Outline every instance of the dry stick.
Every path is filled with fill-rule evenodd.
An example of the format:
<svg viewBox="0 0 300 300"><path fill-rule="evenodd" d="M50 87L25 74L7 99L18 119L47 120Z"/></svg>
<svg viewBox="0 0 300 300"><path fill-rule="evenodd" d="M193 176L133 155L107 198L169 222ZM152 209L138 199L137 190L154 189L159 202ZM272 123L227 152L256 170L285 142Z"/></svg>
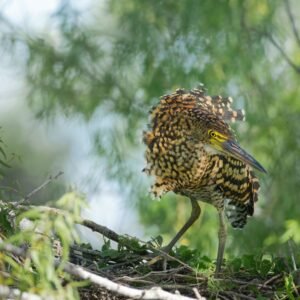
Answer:
<svg viewBox="0 0 300 300"><path fill-rule="evenodd" d="M222 282L234 283L239 284L239 285L247 287L251 285L251 286L255 286L259 288L271 289L273 288L266 285L264 284L266 283L259 283L251 281L246 281L235 279L228 279L224 278L223 280L222 278L218 280Z"/></svg>
<svg viewBox="0 0 300 300"><path fill-rule="evenodd" d="M272 283L279 278L283 276L282 274L278 274L274 276L269 279L268 280L264 282L262 287L268 286L268 285Z"/></svg>
<svg viewBox="0 0 300 300"><path fill-rule="evenodd" d="M158 277L167 277L176 275L176 271L177 272L184 268L178 268L169 270L161 271L151 271L141 276L132 277L126 276L128 275L115 278L118 281L133 281L142 280L151 277L152 275Z"/></svg>
<svg viewBox="0 0 300 300"><path fill-rule="evenodd" d="M174 257L160 249L154 247L150 245L149 244L149 249L156 252L159 252L161 255L155 257L147 264L151 264L150 265L155 263L164 257L169 258L169 259L177 262L189 270L193 272L195 272L195 270L191 267L179 259L175 257ZM141 240L138 240L139 242L144 244L148 244L148 243Z"/></svg>
<svg viewBox="0 0 300 300"><path fill-rule="evenodd" d="M54 180L56 179L64 173L61 171L59 171L54 177L50 175L46 181L45 181L39 186L29 193L22 199L18 201L18 204L23 204L23 203L28 201L32 196L44 188L50 183Z"/></svg>
<svg viewBox="0 0 300 300"><path fill-rule="evenodd" d="M252 300L256 300L256 298L242 294L236 292L230 291L223 291L220 293L227 295L233 296L235 300L236 299L241 299Z"/></svg>
<svg viewBox="0 0 300 300"><path fill-rule="evenodd" d="M203 299L200 294L197 288L195 287L194 286L193 291L197 299L199 300Z"/></svg>

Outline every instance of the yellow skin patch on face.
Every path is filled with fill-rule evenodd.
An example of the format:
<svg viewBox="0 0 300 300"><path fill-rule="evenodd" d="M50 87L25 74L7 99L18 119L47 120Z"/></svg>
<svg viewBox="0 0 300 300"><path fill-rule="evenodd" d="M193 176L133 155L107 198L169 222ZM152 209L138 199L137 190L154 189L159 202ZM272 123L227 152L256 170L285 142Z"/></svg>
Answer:
<svg viewBox="0 0 300 300"><path fill-rule="evenodd" d="M222 143L228 140L228 137L216 131L209 129L211 130L208 130L210 144L211 143L217 150L222 151L223 149L221 145L222 145Z"/></svg>

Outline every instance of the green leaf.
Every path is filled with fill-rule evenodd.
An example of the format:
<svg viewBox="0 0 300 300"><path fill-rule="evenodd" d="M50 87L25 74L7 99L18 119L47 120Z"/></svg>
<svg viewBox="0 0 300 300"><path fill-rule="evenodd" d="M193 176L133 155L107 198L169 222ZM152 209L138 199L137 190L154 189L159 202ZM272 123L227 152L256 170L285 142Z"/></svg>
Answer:
<svg viewBox="0 0 300 300"><path fill-rule="evenodd" d="M258 271L260 275L265 276L269 273L271 269L273 264L272 263L270 260L264 259L260 262L259 266Z"/></svg>
<svg viewBox="0 0 300 300"><path fill-rule="evenodd" d="M282 257L277 257L273 259L274 269L274 271L275 273L279 273L283 272L287 270L287 266L286 259Z"/></svg>
<svg viewBox="0 0 300 300"><path fill-rule="evenodd" d="M5 152L1 146L0 148L0 152L3 156L6 160L7 158L7 157ZM1 142L2 142L2 141L1 140Z"/></svg>
<svg viewBox="0 0 300 300"><path fill-rule="evenodd" d="M0 209L0 224L1 232L6 235L6 234L9 235L13 233L14 231L14 229L9 219L9 209L6 209L2 207Z"/></svg>
<svg viewBox="0 0 300 300"><path fill-rule="evenodd" d="M0 159L0 164L6 167L7 168L11 168L11 166L3 161L3 160Z"/></svg>
<svg viewBox="0 0 300 300"><path fill-rule="evenodd" d="M231 271L234 272L238 272L240 269L242 265L242 259L240 258L235 258L233 259L228 262L228 266Z"/></svg>
<svg viewBox="0 0 300 300"><path fill-rule="evenodd" d="M251 272L255 271L256 269L256 263L255 256L253 255L245 255L242 257L242 261L244 268L245 266L245 269Z"/></svg>
<svg viewBox="0 0 300 300"><path fill-rule="evenodd" d="M294 291L294 286L295 286L293 281L293 277L290 275L288 275L284 277L284 282L285 290L290 300L295 300Z"/></svg>

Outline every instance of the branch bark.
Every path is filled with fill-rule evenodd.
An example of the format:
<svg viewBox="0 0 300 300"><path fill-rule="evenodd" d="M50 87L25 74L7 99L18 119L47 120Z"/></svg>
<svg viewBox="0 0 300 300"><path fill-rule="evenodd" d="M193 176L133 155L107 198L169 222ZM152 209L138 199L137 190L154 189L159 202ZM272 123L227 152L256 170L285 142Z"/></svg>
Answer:
<svg viewBox="0 0 300 300"><path fill-rule="evenodd" d="M84 226L90 229L95 232L97 232L103 235L109 239L118 243L120 242L120 235L108 228L104 226L98 224L93 221L87 219L83 219L79 224Z"/></svg>
<svg viewBox="0 0 300 300"><path fill-rule="evenodd" d="M61 171L54 176L50 175L47 180L46 180L39 186L29 193L22 199L17 202L19 204L23 204L23 203L28 201L33 195L37 193L41 190L43 189L50 183L54 180L55 180L64 173Z"/></svg>

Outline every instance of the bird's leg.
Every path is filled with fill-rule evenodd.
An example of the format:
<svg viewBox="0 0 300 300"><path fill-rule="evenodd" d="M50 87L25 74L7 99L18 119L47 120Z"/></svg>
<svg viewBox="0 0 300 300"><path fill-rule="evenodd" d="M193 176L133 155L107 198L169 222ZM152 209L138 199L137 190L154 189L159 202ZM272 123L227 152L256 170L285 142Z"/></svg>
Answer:
<svg viewBox="0 0 300 300"><path fill-rule="evenodd" d="M224 252L225 248L227 234L227 230L224 215L224 210L223 208L218 210L219 218L219 226L218 239L219 237L218 245L218 249L216 266L216 270L215 272L216 274L220 272L223 259Z"/></svg>
<svg viewBox="0 0 300 300"><path fill-rule="evenodd" d="M188 220L187 221L175 236L170 242L169 244L161 249L168 254L176 243L182 236L192 225L199 217L201 212L201 210L197 200L190 199L191 201L192 209L191 214Z"/></svg>

